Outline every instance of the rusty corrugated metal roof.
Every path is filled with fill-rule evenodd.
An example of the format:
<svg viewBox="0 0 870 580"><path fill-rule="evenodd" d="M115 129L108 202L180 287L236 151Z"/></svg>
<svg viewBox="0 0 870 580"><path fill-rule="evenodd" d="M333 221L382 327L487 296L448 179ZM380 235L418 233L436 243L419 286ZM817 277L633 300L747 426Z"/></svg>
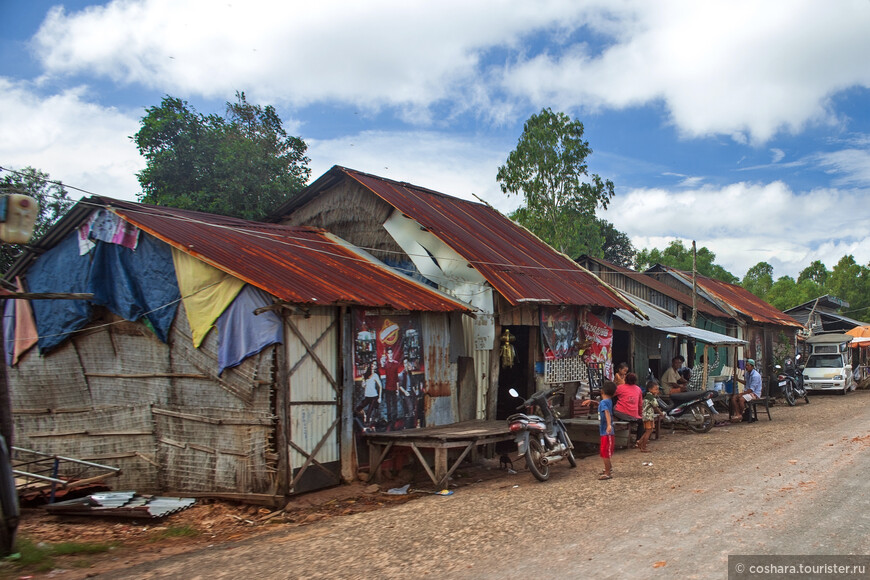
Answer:
<svg viewBox="0 0 870 580"><path fill-rule="evenodd" d="M804 326L791 316L780 311L771 305L742 287L704 276L699 275L696 277L698 286L714 298L721 301L731 308L747 316L754 321L760 323L802 328ZM691 284L691 273L681 271L667 267L662 267L668 271L672 272L686 280Z"/></svg>
<svg viewBox="0 0 870 580"><path fill-rule="evenodd" d="M471 310L468 306L393 270L342 240L318 228L285 226L255 222L193 211L121 201L99 196L91 199L108 207L124 219L178 249L200 259L285 301L297 304L344 304L418 311L444 311Z"/></svg>
<svg viewBox="0 0 870 580"><path fill-rule="evenodd" d="M357 182L407 216L415 220L468 261L500 293L513 305L528 302L575 305L591 305L615 308L634 308L598 278L555 250L524 228L513 222L488 205L464 200L410 184L391 180L336 166L315 182L295 200L279 209L278 213L285 212L331 186L345 176Z"/></svg>
<svg viewBox="0 0 870 580"><path fill-rule="evenodd" d="M648 275L616 264L603 259L586 255L578 259L585 259L598 263L600 266L611 269L619 275L623 275L684 305L690 307L692 306L691 296L672 287ZM730 316L726 313L702 302L697 304L698 312L721 318L729 318ZM607 276L598 276L607 281Z"/></svg>

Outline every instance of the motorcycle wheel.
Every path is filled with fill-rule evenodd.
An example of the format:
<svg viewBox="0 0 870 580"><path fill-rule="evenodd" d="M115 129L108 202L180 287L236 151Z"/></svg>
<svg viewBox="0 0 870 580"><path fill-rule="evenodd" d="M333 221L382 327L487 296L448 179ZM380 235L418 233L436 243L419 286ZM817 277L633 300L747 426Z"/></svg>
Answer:
<svg viewBox="0 0 870 580"><path fill-rule="evenodd" d="M577 468L577 462L572 450L570 444L566 435L564 432L560 432L559 437L562 444L566 446L567 450L566 457L571 468Z"/></svg>
<svg viewBox="0 0 870 580"><path fill-rule="evenodd" d="M527 467L537 480L544 482L549 478L549 466L541 461L545 452L539 440L533 437L529 439L525 455Z"/></svg>
<svg viewBox="0 0 870 580"><path fill-rule="evenodd" d="M791 383L787 383L783 390L783 395L787 404L790 406L795 406L796 402L796 397Z"/></svg>
<svg viewBox="0 0 870 580"><path fill-rule="evenodd" d="M704 433L708 432L712 429L714 422L713 414L706 405L696 405L692 410L693 422L689 423L688 424L689 429L696 433ZM703 419L699 422L695 421L699 416Z"/></svg>

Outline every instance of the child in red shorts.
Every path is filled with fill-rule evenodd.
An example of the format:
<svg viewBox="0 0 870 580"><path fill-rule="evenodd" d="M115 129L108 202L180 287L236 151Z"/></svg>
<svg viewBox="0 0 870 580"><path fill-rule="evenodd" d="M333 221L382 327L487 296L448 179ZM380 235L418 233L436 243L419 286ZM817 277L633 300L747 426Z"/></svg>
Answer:
<svg viewBox="0 0 870 580"><path fill-rule="evenodd" d="M602 399L598 406L600 426L600 455L603 460L604 465L604 469L599 476L598 480L607 480L612 479L612 467L611 458L613 454L615 446L615 441L613 423L612 419L613 415L613 403L612 398L616 391L616 384L610 381L606 381L603 385L602 390Z"/></svg>

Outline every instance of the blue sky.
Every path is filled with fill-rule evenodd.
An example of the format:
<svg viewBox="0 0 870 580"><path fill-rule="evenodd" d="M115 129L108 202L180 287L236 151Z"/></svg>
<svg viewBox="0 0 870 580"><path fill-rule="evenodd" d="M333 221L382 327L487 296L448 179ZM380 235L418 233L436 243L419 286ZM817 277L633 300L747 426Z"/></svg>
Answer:
<svg viewBox="0 0 870 580"><path fill-rule="evenodd" d="M583 121L592 149L589 170L615 182L617 195L602 216L629 235L637 247L662 247L675 238L711 248L719 262L738 277L762 259L774 265L774 276L795 275L816 258L831 268L847 253L863 264L870 262L869 205L870 169L870 2L838 0L828 3L795 0L747 1L543 0L529 4L498 0L420 2L389 0L302 2L125 0L113 2L4 0L0 2L0 166L16 169L31 165L70 185L119 199L134 199L139 189L134 175L144 164L130 139L146 109L167 94L187 100L201 113L220 112L238 89L251 101L276 106L288 131L306 140L314 178L338 164L471 199L473 193L507 213L521 201L501 194L494 174L516 144L526 118L547 106Z"/></svg>

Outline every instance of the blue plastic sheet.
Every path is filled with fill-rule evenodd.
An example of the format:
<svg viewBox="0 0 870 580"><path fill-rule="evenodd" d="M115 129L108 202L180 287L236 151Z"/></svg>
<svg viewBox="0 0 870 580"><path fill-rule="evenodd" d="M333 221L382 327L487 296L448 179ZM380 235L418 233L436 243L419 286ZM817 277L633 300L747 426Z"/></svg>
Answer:
<svg viewBox="0 0 870 580"><path fill-rule="evenodd" d="M88 276L90 264L90 255L79 256L78 232L74 231L59 243L37 259L27 272L26 276L28 291L36 293L88 293ZM57 346L69 337L69 333L73 332L85 326L91 318L92 307L86 300L32 300L32 306L39 336L38 347L43 355Z"/></svg>
<svg viewBox="0 0 870 580"><path fill-rule="evenodd" d="M218 332L218 353L219 375L227 368L237 366L247 358L274 344L282 343L282 319L271 310L255 316L254 310L272 304L272 300L267 293L247 284L231 304L218 319L216 325Z"/></svg>
<svg viewBox="0 0 870 580"><path fill-rule="evenodd" d="M149 235L141 235L136 251L116 244L98 242L93 254L88 287L88 291L94 294L93 303L106 306L110 311L128 320L136 321L143 317L148 321L159 339L165 343L176 313L180 296L170 246Z"/></svg>

